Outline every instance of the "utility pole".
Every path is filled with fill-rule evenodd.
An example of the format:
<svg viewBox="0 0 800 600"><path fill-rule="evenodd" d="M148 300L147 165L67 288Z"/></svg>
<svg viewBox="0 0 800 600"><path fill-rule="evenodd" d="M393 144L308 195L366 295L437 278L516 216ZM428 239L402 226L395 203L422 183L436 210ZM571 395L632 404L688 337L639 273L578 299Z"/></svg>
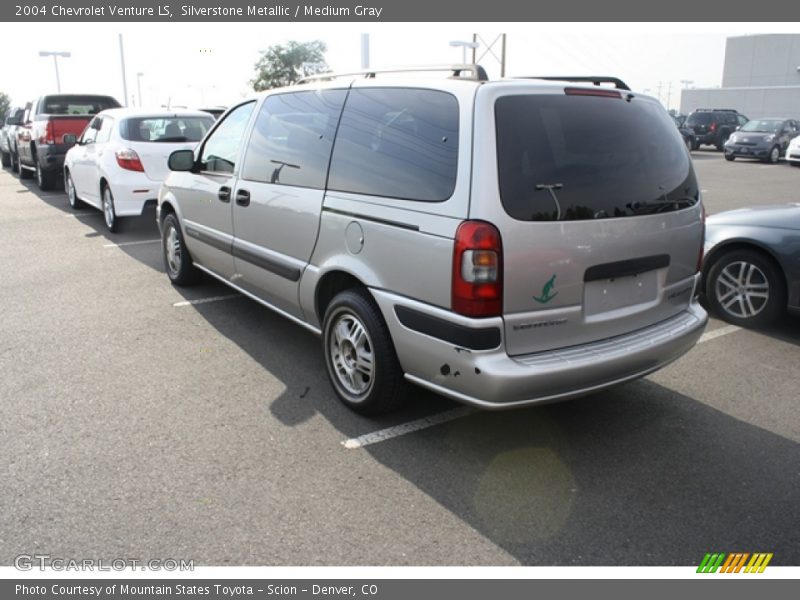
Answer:
<svg viewBox="0 0 800 600"><path fill-rule="evenodd" d="M672 81L668 82L666 108L669 109L670 107L671 89L671 85Z"/></svg>
<svg viewBox="0 0 800 600"><path fill-rule="evenodd" d="M361 35L361 69L368 69L370 65L370 58L369 54L370 46L370 41L369 34L365 33Z"/></svg>
<svg viewBox="0 0 800 600"><path fill-rule="evenodd" d="M125 63L124 55L123 38L122 34L119 34L120 58L121 62L121 66L123 89L123 99L126 106L128 106L127 101L128 103L127 96L128 98L126 78Z"/></svg>

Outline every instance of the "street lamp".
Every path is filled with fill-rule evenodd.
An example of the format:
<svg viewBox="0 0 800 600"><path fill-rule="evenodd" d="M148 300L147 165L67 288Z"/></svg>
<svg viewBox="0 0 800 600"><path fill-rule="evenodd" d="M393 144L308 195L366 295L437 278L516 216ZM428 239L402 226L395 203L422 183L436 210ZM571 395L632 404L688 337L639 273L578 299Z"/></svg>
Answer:
<svg viewBox="0 0 800 600"><path fill-rule="evenodd" d="M467 64L466 56L466 52L467 48L473 49L473 50L479 47L479 43L475 42L472 42L456 40L454 41L450 41L449 44L452 47L462 47L462 64Z"/></svg>
<svg viewBox="0 0 800 600"><path fill-rule="evenodd" d="M684 89L688 89L690 85L694 83L694 81L692 80L680 80L680 82L682 85L683 83Z"/></svg>
<svg viewBox="0 0 800 600"><path fill-rule="evenodd" d="M57 85L57 90L59 94L61 92L60 81L58 66L58 57L67 58L71 56L70 52L43 51L40 51L38 56L42 57L53 56L54 62Z"/></svg>
<svg viewBox="0 0 800 600"><path fill-rule="evenodd" d="M141 77L145 74L141 72L137 72L137 80L138 100L139 106L141 109L142 105L141 82Z"/></svg>

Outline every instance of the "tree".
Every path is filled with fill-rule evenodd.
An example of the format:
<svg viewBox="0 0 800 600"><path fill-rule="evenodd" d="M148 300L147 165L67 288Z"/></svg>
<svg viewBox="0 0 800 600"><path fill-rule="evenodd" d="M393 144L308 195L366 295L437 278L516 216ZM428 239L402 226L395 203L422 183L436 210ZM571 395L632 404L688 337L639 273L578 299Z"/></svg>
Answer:
<svg viewBox="0 0 800 600"><path fill-rule="evenodd" d="M4 119L7 113L11 106L11 100L9 96L4 92L0 92L0 119ZM3 122L0 126L1 128L4 124Z"/></svg>
<svg viewBox="0 0 800 600"><path fill-rule="evenodd" d="M302 42L290 41L285 45L275 45L268 48L255 65L256 77L250 82L254 90L259 91L289 85L304 76L325 72L330 70L324 58L326 47L324 42L318 40L309 42Z"/></svg>

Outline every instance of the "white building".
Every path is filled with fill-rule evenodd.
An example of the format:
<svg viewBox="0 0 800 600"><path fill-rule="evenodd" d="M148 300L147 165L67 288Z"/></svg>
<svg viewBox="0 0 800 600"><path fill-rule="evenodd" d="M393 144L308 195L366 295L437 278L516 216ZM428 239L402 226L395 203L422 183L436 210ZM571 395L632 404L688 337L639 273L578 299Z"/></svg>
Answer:
<svg viewBox="0 0 800 600"><path fill-rule="evenodd" d="M781 117L800 118L800 34L765 34L727 38L722 84L721 88L699 88L682 90L680 112L686 114L698 108L734 108L751 119L765 117Z"/></svg>

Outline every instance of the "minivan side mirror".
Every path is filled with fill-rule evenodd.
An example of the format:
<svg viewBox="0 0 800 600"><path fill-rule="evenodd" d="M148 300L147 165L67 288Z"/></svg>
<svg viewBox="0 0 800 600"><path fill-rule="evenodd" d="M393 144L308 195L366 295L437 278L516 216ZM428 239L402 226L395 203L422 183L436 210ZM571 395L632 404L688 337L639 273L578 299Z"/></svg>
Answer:
<svg viewBox="0 0 800 600"><path fill-rule="evenodd" d="M74 146L77 142L77 136L74 134L65 134L63 137L63 143L70 146Z"/></svg>
<svg viewBox="0 0 800 600"><path fill-rule="evenodd" d="M195 165L194 150L184 149L182 150L177 150L171 153L168 160L169 169L173 171L192 171Z"/></svg>

